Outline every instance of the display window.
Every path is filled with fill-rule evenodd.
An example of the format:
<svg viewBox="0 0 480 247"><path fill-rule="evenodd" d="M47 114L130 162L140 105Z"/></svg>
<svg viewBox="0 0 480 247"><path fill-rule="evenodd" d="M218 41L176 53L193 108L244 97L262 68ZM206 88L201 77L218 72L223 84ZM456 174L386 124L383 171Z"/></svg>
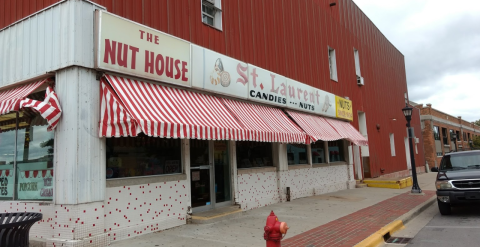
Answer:
<svg viewBox="0 0 480 247"><path fill-rule="evenodd" d="M241 169L244 168L269 167L273 166L272 153L272 143L264 142L242 141L237 141L236 146L237 168Z"/></svg>
<svg viewBox="0 0 480 247"><path fill-rule="evenodd" d="M140 133L137 137L129 137L107 138L106 143L106 178L109 179L161 175L182 173L181 150L181 139L171 139L154 137L150 137Z"/></svg>
<svg viewBox="0 0 480 247"><path fill-rule="evenodd" d="M288 165L308 164L307 153L307 145L303 144L287 144L287 155Z"/></svg>
<svg viewBox="0 0 480 247"><path fill-rule="evenodd" d="M53 167L54 147L54 132L47 130L48 124L46 120L37 112L28 107L18 112L13 112L0 116L0 200L10 200L49 201L53 199L53 179L54 171ZM44 100L45 90L28 96L29 98L41 101Z"/></svg>
<svg viewBox="0 0 480 247"><path fill-rule="evenodd" d="M325 143L326 142L319 140L314 143L311 144L311 149L312 163L315 164L323 163L327 163L325 156Z"/></svg>
<svg viewBox="0 0 480 247"><path fill-rule="evenodd" d="M338 162L342 161L343 162L345 161L344 148L344 141L342 140L338 140L336 141L332 141L328 142L328 147L329 161L332 162Z"/></svg>

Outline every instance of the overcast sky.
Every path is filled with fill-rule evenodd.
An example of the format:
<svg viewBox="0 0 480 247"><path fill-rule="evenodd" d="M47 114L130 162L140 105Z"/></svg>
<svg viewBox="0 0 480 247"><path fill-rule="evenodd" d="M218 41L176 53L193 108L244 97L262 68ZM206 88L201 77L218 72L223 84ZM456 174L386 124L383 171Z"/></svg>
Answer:
<svg viewBox="0 0 480 247"><path fill-rule="evenodd" d="M405 56L408 89L410 101L424 104L431 103L432 107L454 116L460 116L470 122L480 119L480 0L466 0L462 1L442 0L353 0L360 8L400 52Z"/></svg>

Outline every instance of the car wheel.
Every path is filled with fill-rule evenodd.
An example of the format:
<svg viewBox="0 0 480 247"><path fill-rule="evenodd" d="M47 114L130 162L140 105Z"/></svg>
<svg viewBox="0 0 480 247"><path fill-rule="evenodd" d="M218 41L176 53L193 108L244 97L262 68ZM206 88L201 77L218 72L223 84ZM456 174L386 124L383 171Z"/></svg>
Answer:
<svg viewBox="0 0 480 247"><path fill-rule="evenodd" d="M451 213L451 205L449 203L445 203L438 201L436 202L438 202L438 206L439 210L442 215L450 215Z"/></svg>

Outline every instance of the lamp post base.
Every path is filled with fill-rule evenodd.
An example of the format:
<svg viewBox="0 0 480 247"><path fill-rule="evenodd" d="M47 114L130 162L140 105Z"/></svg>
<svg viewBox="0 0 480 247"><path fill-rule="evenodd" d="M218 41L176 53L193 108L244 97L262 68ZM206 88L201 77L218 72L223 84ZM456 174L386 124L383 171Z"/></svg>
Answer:
<svg viewBox="0 0 480 247"><path fill-rule="evenodd" d="M411 193L414 194L422 194L422 190L419 188L412 188Z"/></svg>

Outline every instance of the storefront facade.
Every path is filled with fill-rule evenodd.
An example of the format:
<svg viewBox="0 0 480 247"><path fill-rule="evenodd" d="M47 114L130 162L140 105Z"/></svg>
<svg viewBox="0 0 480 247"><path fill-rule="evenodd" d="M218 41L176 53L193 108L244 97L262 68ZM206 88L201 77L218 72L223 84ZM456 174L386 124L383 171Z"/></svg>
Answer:
<svg viewBox="0 0 480 247"><path fill-rule="evenodd" d="M0 82L1 116L0 148L5 157L0 162L2 192L0 211L34 211L43 213L43 220L31 229L32 240L64 246L103 246L116 241L185 224L192 213L238 204L243 211L286 201L355 187L355 178L365 177L364 163L375 164L367 157L378 152L368 148L372 143L365 133L376 131L380 135L380 128L367 126L365 114L366 102L354 100L365 89L361 86L339 92L338 85L346 75L330 67L330 75L335 77L335 86L322 87L303 81L301 77L288 78L291 68L269 70L239 56L232 57L149 27L110 13L103 6L87 1L68 0L59 2L0 31L0 45L5 56L0 59ZM221 14L229 14L228 10L216 4ZM395 123L389 123L384 127L393 132ZM372 111L372 121L379 119Z"/></svg>

